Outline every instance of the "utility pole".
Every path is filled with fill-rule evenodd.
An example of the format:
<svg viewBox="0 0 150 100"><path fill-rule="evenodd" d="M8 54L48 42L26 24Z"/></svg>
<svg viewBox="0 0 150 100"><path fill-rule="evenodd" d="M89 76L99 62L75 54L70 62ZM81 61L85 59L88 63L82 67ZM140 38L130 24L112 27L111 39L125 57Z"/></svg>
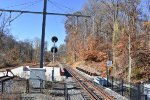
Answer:
<svg viewBox="0 0 150 100"><path fill-rule="evenodd" d="M74 43L75 41L74 48L74 52L75 50L74 56L74 60L76 63L77 59L77 53L76 55L77 51L76 47L77 43L77 38L76 40L78 33L78 16L76 16L76 24L75 22L76 26L76 31L75 35L75 39Z"/></svg>
<svg viewBox="0 0 150 100"><path fill-rule="evenodd" d="M86 29L84 29L83 42L83 47L85 50L86 45L85 47L85 38L87 35L87 19L85 19L85 23L84 28Z"/></svg>
<svg viewBox="0 0 150 100"><path fill-rule="evenodd" d="M93 16L92 19L92 23L93 33L93 37L95 34L95 16Z"/></svg>
<svg viewBox="0 0 150 100"><path fill-rule="evenodd" d="M46 20L46 15L47 11L46 13L47 7L47 0L44 0L44 5L43 12L43 16L42 29L41 43L41 47L40 58L40 68L43 68L43 61L44 49L43 50L44 46L45 38L45 34Z"/></svg>
<svg viewBox="0 0 150 100"><path fill-rule="evenodd" d="M131 80L131 38L129 33L128 42L128 44L129 48L128 46L129 54L129 69L128 72L129 70L128 75L128 81L130 84Z"/></svg>

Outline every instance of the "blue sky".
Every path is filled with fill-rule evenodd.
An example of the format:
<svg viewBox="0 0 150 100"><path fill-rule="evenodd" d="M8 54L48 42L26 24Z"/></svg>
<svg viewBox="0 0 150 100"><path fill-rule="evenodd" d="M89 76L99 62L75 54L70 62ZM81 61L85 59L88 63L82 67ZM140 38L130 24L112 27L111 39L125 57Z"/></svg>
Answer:
<svg viewBox="0 0 150 100"><path fill-rule="evenodd" d="M12 35L18 40L23 40L28 39L32 40L36 37L41 38L42 28L42 15L26 14L22 14L22 15L12 22L10 27ZM51 38L53 35L57 36L59 40L57 44L56 45L58 46L63 43L66 35L64 26L65 20L66 17L62 16L52 16L48 15L47 18L46 29L45 40L48 41L49 46L48 48L50 49L52 45ZM51 2L48 1L47 12L67 13L71 13L82 9L83 5L88 1L86 0L50 0ZM9 9L25 10L34 11L43 11L43 1L45 0L1 0L0 3L0 8ZM20 13L12 13L11 16L11 18L13 18L19 14ZM33 5L27 2L33 2L34 5ZM11 14L7 13L8 16L10 16L10 15ZM33 1L37 1L37 3L36 3ZM19 6L17 6L21 4L23 5ZM25 4L25 5L22 4L26 3ZM67 9L70 8L72 9Z"/></svg>

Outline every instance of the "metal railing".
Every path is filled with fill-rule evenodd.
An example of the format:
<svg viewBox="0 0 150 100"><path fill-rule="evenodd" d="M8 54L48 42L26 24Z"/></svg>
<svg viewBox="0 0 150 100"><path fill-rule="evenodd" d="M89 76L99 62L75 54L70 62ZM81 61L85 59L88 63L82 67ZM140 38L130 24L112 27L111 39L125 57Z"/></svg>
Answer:
<svg viewBox="0 0 150 100"><path fill-rule="evenodd" d="M106 86L106 87L110 88L116 92L122 95L123 96L124 96L130 99L131 100L148 100L147 96L148 95L144 94L144 88L143 90L144 86L144 85L140 83L135 84L131 83L128 83L123 80L124 79L119 79L112 77L108 77L108 82L110 83L106 83L110 85Z"/></svg>

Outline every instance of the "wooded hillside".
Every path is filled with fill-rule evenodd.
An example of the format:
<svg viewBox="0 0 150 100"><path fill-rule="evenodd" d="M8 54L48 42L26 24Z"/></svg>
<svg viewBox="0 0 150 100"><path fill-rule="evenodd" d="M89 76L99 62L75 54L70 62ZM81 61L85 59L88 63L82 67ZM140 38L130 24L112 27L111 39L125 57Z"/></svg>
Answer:
<svg viewBox="0 0 150 100"><path fill-rule="evenodd" d="M28 65L27 63L39 63L40 59L40 43L41 43L39 38L35 38L34 40L31 40L17 41L13 35L11 35L11 32L9 28L9 16L7 19L7 16L3 15L1 16L0 17L0 68L5 67L11 67L25 64ZM44 61L45 61L49 62L52 57L51 58L51 54L47 49L47 42L45 42L44 55L45 53Z"/></svg>
<svg viewBox="0 0 150 100"><path fill-rule="evenodd" d="M104 68L104 71L106 72L106 60L113 60L113 65L110 69L112 76L119 78L124 78L126 81L129 75L131 69L131 81L143 80L147 80L150 74L149 70L150 66L150 25L149 21L150 19L148 14L144 13L142 9L149 9L150 14L150 5L148 4L144 7L140 5L142 1L138 0L89 0L85 5L82 10L74 13L75 14L79 14L88 15L92 16L90 18L76 17L68 17L65 23L66 33L67 33L66 40L66 45L63 47L66 47L66 55L68 56L63 57L66 62L72 63L78 61L84 61L93 63L94 62L100 65L96 67L91 66L91 67L100 69Z"/></svg>

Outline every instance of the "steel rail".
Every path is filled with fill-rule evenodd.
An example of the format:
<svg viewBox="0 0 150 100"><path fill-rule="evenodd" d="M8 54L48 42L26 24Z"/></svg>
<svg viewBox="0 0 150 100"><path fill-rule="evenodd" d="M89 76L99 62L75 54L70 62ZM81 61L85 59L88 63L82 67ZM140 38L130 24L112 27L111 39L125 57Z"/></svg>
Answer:
<svg viewBox="0 0 150 100"><path fill-rule="evenodd" d="M77 83L78 81L78 83L86 92L87 93L88 93L92 100L102 100L102 98L101 98L95 94L92 90L88 88L84 82L86 81L84 80L85 81L81 81L79 77L77 77L77 76L74 72L70 70L70 68L65 69L73 76L76 81Z"/></svg>
<svg viewBox="0 0 150 100"><path fill-rule="evenodd" d="M67 67L65 67L68 72L76 79L74 80L78 80L77 81L82 88L89 94L92 99L93 100L101 100L103 98L105 100L115 100L115 98L114 98L107 93L101 88L96 86L92 83L82 76L80 75L71 68ZM99 95L103 97L101 98L97 95L95 94L99 94ZM81 79L84 81L79 80ZM91 88L94 90L89 89Z"/></svg>

